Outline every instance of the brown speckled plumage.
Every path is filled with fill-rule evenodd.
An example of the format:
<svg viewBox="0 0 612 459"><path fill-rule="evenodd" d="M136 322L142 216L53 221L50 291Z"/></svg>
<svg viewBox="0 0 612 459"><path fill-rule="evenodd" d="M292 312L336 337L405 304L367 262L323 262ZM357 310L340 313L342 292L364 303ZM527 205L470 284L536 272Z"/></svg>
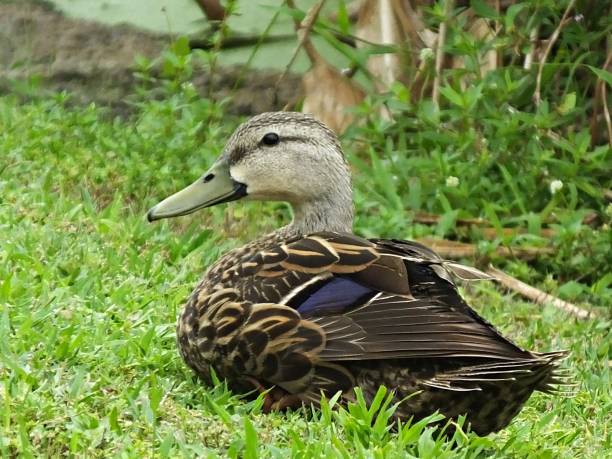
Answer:
<svg viewBox="0 0 612 459"><path fill-rule="evenodd" d="M303 403L319 403L321 392L329 396L342 390L344 400L351 400L353 387L360 387L367 398L372 398L381 384L395 391L396 400L404 399L396 413L397 418L422 417L438 410L449 418L465 414L473 430L482 435L501 429L511 421L534 390L551 392L558 381L554 372L564 352L541 354L524 351L499 334L494 327L473 311L461 298L453 281L456 277L471 279L487 277L477 270L440 259L434 252L416 243L397 240L367 240L350 234L352 215L348 169L335 136L312 118L296 113L264 114L242 125L231 138L222 157L227 159L233 179L243 183L256 199L282 199L290 202L296 214L292 224L222 256L209 270L195 290L179 320L177 332L180 351L187 364L207 383L211 383L210 368L227 380L233 390L240 392L277 388L268 408L296 407ZM283 191L282 181L271 178L270 186L257 182L248 167L265 168L265 157L270 151L256 142L268 129L278 133L285 149L276 150L278 169L267 163L269 176L279 174L298 157L297 153L318 156L327 168L318 175L338 175L336 180L328 185L317 175L305 175L305 180L311 179L314 198L299 199L300 184Z"/></svg>

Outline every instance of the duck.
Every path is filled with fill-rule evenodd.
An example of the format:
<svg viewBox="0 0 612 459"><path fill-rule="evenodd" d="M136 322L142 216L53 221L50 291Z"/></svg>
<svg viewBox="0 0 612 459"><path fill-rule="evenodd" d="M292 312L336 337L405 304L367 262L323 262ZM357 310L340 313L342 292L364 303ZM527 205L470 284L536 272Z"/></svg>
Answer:
<svg viewBox="0 0 612 459"><path fill-rule="evenodd" d="M464 416L472 431L482 436L505 428L535 391L553 394L561 384L560 363L567 354L563 350L544 353L525 351L504 336L465 302L458 290L457 282L491 278L481 270L444 259L420 243L397 239L366 239L353 233L354 211L350 167L336 134L313 116L299 112L272 112L255 115L236 128L210 169L194 182L156 205L146 213L149 221L187 215L201 209L237 200L282 201L290 204L292 222L241 247L228 251L210 266L188 300L177 322L177 342L181 357L204 383L211 386L217 377L224 378L231 390L240 394L264 394L263 411L297 409L305 405L319 406L322 396L331 397L338 394L340 403L354 402L357 388L369 403L382 385L389 389L397 406L393 420L421 419L437 411L450 420Z"/></svg>

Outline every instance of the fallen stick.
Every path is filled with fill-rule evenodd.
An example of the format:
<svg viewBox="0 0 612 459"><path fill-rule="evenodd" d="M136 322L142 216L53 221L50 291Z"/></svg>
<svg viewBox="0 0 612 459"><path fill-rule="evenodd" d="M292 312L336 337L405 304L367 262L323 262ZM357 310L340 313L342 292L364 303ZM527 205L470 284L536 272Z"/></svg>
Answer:
<svg viewBox="0 0 612 459"><path fill-rule="evenodd" d="M429 224L436 224L440 221L441 217L440 215L424 212L419 212L414 216L413 221L418 223ZM456 224L460 226L482 226L491 225L488 221L482 218L456 218Z"/></svg>
<svg viewBox="0 0 612 459"><path fill-rule="evenodd" d="M529 231L525 228L519 227L502 228L498 229L494 227L483 226L488 223L485 219L457 219L455 223L458 228L465 227L479 227L478 231L487 239L494 239L500 236L506 237L510 236L514 236L527 233ZM421 214L417 214L412 221L427 225L436 225L440 220L440 216L432 214ZM542 228L539 235L543 237L549 238L554 236L555 231L549 228Z"/></svg>
<svg viewBox="0 0 612 459"><path fill-rule="evenodd" d="M490 222L482 218L458 218L455 222L456 227L477 227L486 239L494 239L500 236L513 236L521 234L525 234L528 232L527 228L521 227L504 227L499 229L492 227ZM412 219L413 222L428 225L437 225L441 219L440 215L424 212L417 212ZM592 225L598 218L598 213L587 213L583 219L582 223L586 225ZM539 236L549 238L553 237L557 232L551 228L541 228L539 232ZM612 190L604 189L602 192L605 199L612 201ZM542 223L549 224L555 222L546 220Z"/></svg>
<svg viewBox="0 0 612 459"><path fill-rule="evenodd" d="M487 269L487 273L495 277L497 281L509 289L518 293L537 304L549 304L557 308L574 315L581 319L593 318L595 315L593 312L583 309L573 304L560 299L552 295L546 293L519 280L492 266Z"/></svg>
<svg viewBox="0 0 612 459"><path fill-rule="evenodd" d="M513 228L502 228L499 230L493 227L485 227L478 230L480 231L485 239L493 240L501 236L504 237L518 236L519 235L528 233L528 229L519 227ZM540 231L539 236L546 238L552 238L555 234L555 230L548 228L541 228Z"/></svg>
<svg viewBox="0 0 612 459"><path fill-rule="evenodd" d="M478 247L474 244L466 243L436 238L427 237L416 240L427 246L439 254L442 258L455 259L474 257L478 254ZM495 252L498 256L505 257L515 257L525 260L529 260L541 255L554 253L554 249L547 247L497 247Z"/></svg>

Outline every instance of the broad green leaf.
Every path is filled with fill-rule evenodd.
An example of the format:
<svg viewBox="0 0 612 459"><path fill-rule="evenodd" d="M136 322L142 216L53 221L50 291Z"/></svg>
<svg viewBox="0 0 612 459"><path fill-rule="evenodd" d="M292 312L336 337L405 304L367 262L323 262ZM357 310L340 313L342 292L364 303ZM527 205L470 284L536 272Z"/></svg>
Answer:
<svg viewBox="0 0 612 459"><path fill-rule="evenodd" d="M450 102L462 108L465 104L462 95L455 91L452 87L448 86L442 86L440 89L440 93Z"/></svg>
<svg viewBox="0 0 612 459"><path fill-rule="evenodd" d="M612 73L607 71L607 70L602 69L588 65L587 66L597 77L603 81L604 81L610 86L612 86Z"/></svg>
<svg viewBox="0 0 612 459"><path fill-rule="evenodd" d="M572 92L566 95L561 103L557 108L557 109L562 115L566 115L574 109L576 105L576 93Z"/></svg>
<svg viewBox="0 0 612 459"><path fill-rule="evenodd" d="M518 3L510 5L506 11L504 18L504 24L506 28L510 30L514 28L514 25L516 18L520 12L529 6L529 4L524 2L522 3Z"/></svg>
<svg viewBox="0 0 612 459"><path fill-rule="evenodd" d="M172 45L172 49L175 54L179 56L186 56L190 54L191 49L189 45L189 40L187 36L182 36L175 40L175 41Z"/></svg>

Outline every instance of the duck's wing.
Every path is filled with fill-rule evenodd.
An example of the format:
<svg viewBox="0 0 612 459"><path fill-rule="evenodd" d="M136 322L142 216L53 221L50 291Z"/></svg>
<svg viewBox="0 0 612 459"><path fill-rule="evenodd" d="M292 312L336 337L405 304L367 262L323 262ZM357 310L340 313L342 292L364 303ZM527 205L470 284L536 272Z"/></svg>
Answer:
<svg viewBox="0 0 612 459"><path fill-rule="evenodd" d="M351 374L345 369L351 362L390 359L474 359L487 364L486 370L474 365L474 378L512 378L516 368L507 363L523 361L527 367L537 361L538 357L521 349L505 338L466 304L460 296L451 278L458 272L464 277L476 278L488 276L442 259L426 247L412 242L393 240L366 240L350 234L317 233L294 241L267 248L239 266L233 275L252 283L277 283L276 292L280 292L271 303L255 305L245 319L243 331L244 338L251 337L243 346L258 354L256 368L263 369L267 380L295 392L308 380L315 389L347 388L351 383ZM466 386L459 381L469 379L470 370L466 369L461 373L431 382L442 387L452 379L457 387Z"/></svg>
<svg viewBox="0 0 612 459"><path fill-rule="evenodd" d="M309 273L308 280L292 287L279 302L295 309L301 317L321 326L326 335L326 345L320 356L327 360L348 360L432 357L482 357L503 359L524 358L529 355L501 336L494 328L471 309L460 296L451 277L458 271L464 278L469 271L471 278L489 278L485 273L443 260L428 248L416 243L394 240L366 240L350 234L316 233L286 245L281 244L257 255L249 265L246 274L256 277L277 277L285 282L290 273Z"/></svg>

